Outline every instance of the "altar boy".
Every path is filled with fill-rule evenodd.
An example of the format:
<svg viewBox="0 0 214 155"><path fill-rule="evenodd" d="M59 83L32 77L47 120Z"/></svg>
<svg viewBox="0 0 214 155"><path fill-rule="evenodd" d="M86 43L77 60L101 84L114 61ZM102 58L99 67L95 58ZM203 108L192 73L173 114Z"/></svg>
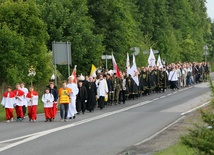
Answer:
<svg viewBox="0 0 214 155"><path fill-rule="evenodd" d="M44 109L46 121L44 122L52 121L53 112L52 108L53 110L53 106L54 102L53 104L54 98L54 96L50 93L50 89L47 87L45 91L45 92L42 97L42 101L44 105Z"/></svg>
<svg viewBox="0 0 214 155"><path fill-rule="evenodd" d="M34 88L32 85L29 90L30 90L26 96L28 103L28 113L29 121L35 122L37 118L37 112L38 98L38 94L35 90L34 92Z"/></svg>
<svg viewBox="0 0 214 155"><path fill-rule="evenodd" d="M1 104L2 104L2 105L5 109L6 115L6 119L8 123L11 122L13 122L13 115L14 111L15 97L16 96L12 91L11 86L8 86L7 88L7 92L4 93L3 96Z"/></svg>

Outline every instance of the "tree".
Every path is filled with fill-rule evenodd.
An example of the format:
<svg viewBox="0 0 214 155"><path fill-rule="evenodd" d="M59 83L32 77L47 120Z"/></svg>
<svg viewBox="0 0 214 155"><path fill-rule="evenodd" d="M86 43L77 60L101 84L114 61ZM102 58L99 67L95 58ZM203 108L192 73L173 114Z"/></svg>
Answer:
<svg viewBox="0 0 214 155"><path fill-rule="evenodd" d="M140 30L140 20L137 6L135 2L135 0L98 0L100 1L94 0L88 0L89 13L95 21L96 28L94 33L103 35L104 39L103 43L105 47L104 55L105 54L110 54L113 52L119 66L124 66L124 70L125 68L125 62L126 54L127 52L132 53L129 51L130 47L139 46L141 47L142 38L142 34Z"/></svg>
<svg viewBox="0 0 214 155"><path fill-rule="evenodd" d="M72 55L72 66L77 65L77 70L79 73L88 74L92 63L98 66L101 55L104 49L102 42L102 35L97 34L96 36L93 32L95 29L94 22L90 16L88 16L87 0L59 0L37 0L37 2L40 6L42 13L42 17L46 24L48 28L47 30L50 37L48 41L48 47L50 51L52 49L52 45L51 45L53 41L70 41L72 45L71 47ZM58 66L58 68L63 75L67 77L66 69L62 66Z"/></svg>
<svg viewBox="0 0 214 155"><path fill-rule="evenodd" d="M182 138L182 142L187 146L191 148L193 148L197 150L198 154L205 155L213 155L214 153L214 116L213 112L214 100L212 100L211 103L212 108L208 110L204 111L202 111L202 119L203 123L202 125L198 125L194 126L197 128L190 130L189 134L183 137ZM210 86L212 94L214 93L214 86L211 79L210 80Z"/></svg>
<svg viewBox="0 0 214 155"><path fill-rule="evenodd" d="M22 0L16 1L5 0L0 3L0 57L2 61L0 65L0 70L4 73L0 75L1 80L9 83L13 83L24 81L29 82L30 79L27 77L28 73L28 69L32 64L36 69L37 74L35 80L40 83L45 82L49 78L52 71L51 70L50 66L48 66L48 61L46 43L48 36L46 29L45 23L41 20L40 15L40 11L36 5L35 1L31 0L25 1Z"/></svg>

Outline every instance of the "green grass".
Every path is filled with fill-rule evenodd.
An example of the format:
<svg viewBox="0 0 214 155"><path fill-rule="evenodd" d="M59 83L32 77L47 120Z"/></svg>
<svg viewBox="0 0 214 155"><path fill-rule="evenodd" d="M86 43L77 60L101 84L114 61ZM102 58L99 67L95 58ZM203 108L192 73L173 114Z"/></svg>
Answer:
<svg viewBox="0 0 214 155"><path fill-rule="evenodd" d="M170 147L165 150L152 154L154 155L194 155L197 153L192 149L191 149L180 143L178 143Z"/></svg>

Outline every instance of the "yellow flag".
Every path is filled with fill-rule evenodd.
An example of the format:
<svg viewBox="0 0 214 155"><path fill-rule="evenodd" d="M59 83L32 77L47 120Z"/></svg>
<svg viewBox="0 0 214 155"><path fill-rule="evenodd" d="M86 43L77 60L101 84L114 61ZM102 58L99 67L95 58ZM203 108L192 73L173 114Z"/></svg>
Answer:
<svg viewBox="0 0 214 155"><path fill-rule="evenodd" d="M90 75L92 76L97 74L96 73L97 68L92 64Z"/></svg>

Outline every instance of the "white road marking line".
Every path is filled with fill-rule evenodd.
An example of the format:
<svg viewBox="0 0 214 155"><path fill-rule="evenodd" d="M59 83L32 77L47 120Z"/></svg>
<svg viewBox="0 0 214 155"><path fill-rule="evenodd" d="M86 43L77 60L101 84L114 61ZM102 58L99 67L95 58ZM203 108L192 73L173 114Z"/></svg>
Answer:
<svg viewBox="0 0 214 155"><path fill-rule="evenodd" d="M157 98L151 101L146 101L139 103L135 105L111 112L110 112L97 116L87 119L70 124L63 126L52 129L47 130L39 132L32 134L27 135L15 138L3 141L0 141L0 145L1 144L9 142L12 142L18 140L20 141L9 144L1 148L0 147L0 152L4 151L11 148L19 145L33 140L38 138L52 133L55 132L66 129L76 126L86 123L103 118L119 113L132 109L138 107L145 105L154 101L160 98ZM153 135L150 139L156 135L157 135L163 131L165 130L163 128L162 130ZM166 129L172 125L176 123L176 121L173 123L172 123L166 127ZM172 95L172 93L168 94L164 97ZM182 91L189 89L190 88L185 88L187 89L183 89ZM182 116L180 119L181 119L186 116ZM24 140L21 140L19 139L23 139ZM145 138L144 143L146 140ZM177 120L178 122L179 120L179 119ZM25 137L27 139L24 139ZM146 139L149 140L149 138ZM142 142L143 144L143 141Z"/></svg>
<svg viewBox="0 0 214 155"><path fill-rule="evenodd" d="M165 96L161 96L160 99L167 97Z"/></svg>
<svg viewBox="0 0 214 155"><path fill-rule="evenodd" d="M159 99L160 98L156 98L152 100L150 101L153 102Z"/></svg>
<svg viewBox="0 0 214 155"><path fill-rule="evenodd" d="M184 116L183 116L179 118L170 124L159 131L152 135L140 142L135 144L134 146L137 146L142 144L152 139L167 129L178 122L184 118L186 117Z"/></svg>
<svg viewBox="0 0 214 155"><path fill-rule="evenodd" d="M211 101L208 101L203 104L192 109L185 112L181 113L182 116L197 110L208 105Z"/></svg>
<svg viewBox="0 0 214 155"><path fill-rule="evenodd" d="M17 140L18 140L20 141L9 144L1 148L0 147L0 152L1 152L16 146L33 140L38 138L52 133L55 132L70 128L76 126L93 121L103 118L119 113L132 109L138 107L145 105L151 102L152 101L145 101L140 103L139 103L135 105L118 110L111 112L106 113L101 115L90 118L80 121L74 123L59 127L43 131L32 134L27 135L16 138L14 138L9 140L1 141L0 144L10 142ZM26 138L26 139L22 139L24 138Z"/></svg>

